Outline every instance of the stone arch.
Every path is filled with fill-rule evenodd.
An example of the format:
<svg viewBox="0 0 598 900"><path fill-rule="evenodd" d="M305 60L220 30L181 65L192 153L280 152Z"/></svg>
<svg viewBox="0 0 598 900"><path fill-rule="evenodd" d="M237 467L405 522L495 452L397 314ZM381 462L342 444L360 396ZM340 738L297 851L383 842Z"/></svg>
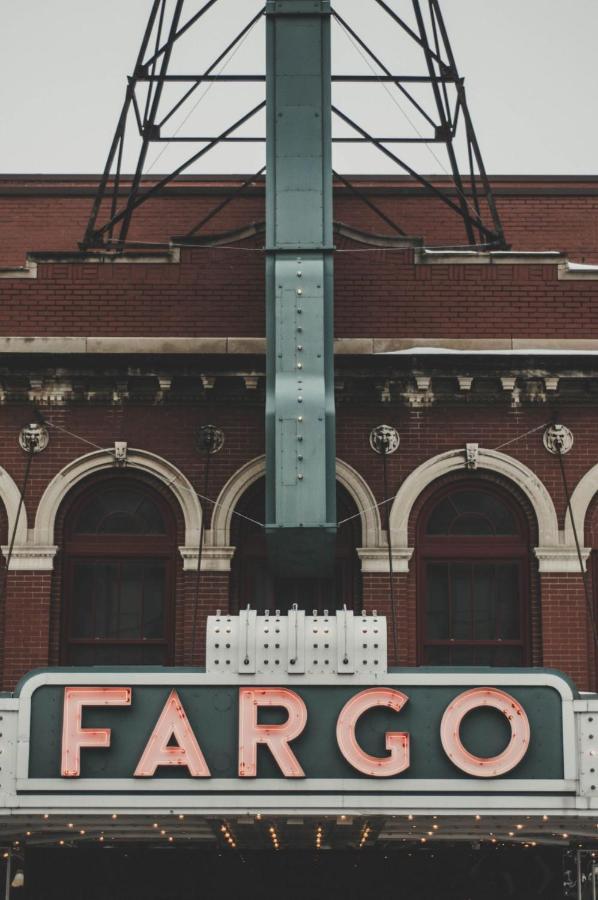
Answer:
<svg viewBox="0 0 598 900"><path fill-rule="evenodd" d="M235 472L223 487L216 501L212 518L212 529L206 533L206 547L230 548L231 523L233 512L242 495L254 483L265 474L266 469L265 456L260 456L246 463ZM386 536L382 530L379 510L374 496L366 481L356 470L344 461L337 459L336 464L337 480L347 491L355 503L361 519L362 535L362 548L358 551L360 555L386 545Z"/></svg>
<svg viewBox="0 0 598 900"><path fill-rule="evenodd" d="M28 528L26 508L24 502L19 511L19 505L21 498L21 493L16 483L12 477L4 468L0 467L0 501L3 505L6 513L8 532L8 541L9 543L16 524L15 539L15 548L19 547L25 544L27 540L27 534Z"/></svg>
<svg viewBox="0 0 598 900"><path fill-rule="evenodd" d="M571 495L571 508L580 546L583 547L586 518L590 505L598 491L598 464L597 463L582 476ZM570 515L567 510L564 525L565 544L575 547L575 539L573 526Z"/></svg>
<svg viewBox="0 0 598 900"><path fill-rule="evenodd" d="M127 453L127 469L144 472L168 487L178 502L183 515L185 526L185 545L180 548L187 569L197 568L197 555L202 519L202 510L197 495L187 477L171 462L151 452L139 449L129 449ZM114 465L114 451L110 448L89 453L70 462L49 482L40 500L35 519L32 543L36 546L53 546L56 517L60 506L70 490L84 479L99 472L111 469Z"/></svg>
<svg viewBox="0 0 598 900"><path fill-rule="evenodd" d="M539 546L536 551L541 571L566 571L562 551L567 551L560 540L557 515L552 499L545 486L534 472L518 460L498 451L479 448L477 453L476 468L493 472L514 483L529 501L537 518ZM390 513L390 525L393 548L405 555L412 552L408 546L408 530L410 517L417 498L433 482L450 473L459 471L466 475L466 449L455 449L430 458L410 473L402 484L393 502Z"/></svg>

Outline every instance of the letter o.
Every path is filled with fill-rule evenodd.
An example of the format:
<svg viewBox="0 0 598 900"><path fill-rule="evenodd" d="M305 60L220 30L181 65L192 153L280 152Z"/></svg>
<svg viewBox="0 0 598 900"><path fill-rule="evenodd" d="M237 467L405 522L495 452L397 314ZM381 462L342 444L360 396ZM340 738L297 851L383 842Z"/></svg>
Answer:
<svg viewBox="0 0 598 900"><path fill-rule="evenodd" d="M496 688L476 688L459 694L449 705L442 718L440 730L442 746L445 752L454 765L466 773L478 777L495 777L503 775L512 770L523 758L528 750L530 738L530 728L527 716L523 708L511 695ZM468 713L479 707L491 707L502 713L510 724L511 738L505 750L493 757L477 757L465 749L460 737L460 728L463 720Z"/></svg>

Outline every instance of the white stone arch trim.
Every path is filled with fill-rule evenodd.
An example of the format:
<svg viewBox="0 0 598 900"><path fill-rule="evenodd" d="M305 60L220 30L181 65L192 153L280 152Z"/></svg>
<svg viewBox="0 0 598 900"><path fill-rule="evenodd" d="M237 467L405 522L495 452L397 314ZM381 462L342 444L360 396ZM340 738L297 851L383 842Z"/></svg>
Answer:
<svg viewBox="0 0 598 900"><path fill-rule="evenodd" d="M187 477L171 462L151 452L140 449L127 449L127 469L145 473L168 487L176 499L183 515L185 527L185 545L180 548L186 568L197 568L197 554L202 518L202 510L197 495ZM114 451L112 447L105 450L94 451L70 462L49 482L39 502L33 532L29 539L33 549L54 546L55 521L60 505L72 488L87 477L114 468Z"/></svg>
<svg viewBox="0 0 598 900"><path fill-rule="evenodd" d="M597 463L582 476L571 495L571 509L580 545L583 549L586 517L590 506L598 490L598 464ZM575 537L571 518L568 511L565 516L564 531L565 543L569 546L575 547ZM589 548L583 551L586 560L590 552Z"/></svg>
<svg viewBox="0 0 598 900"><path fill-rule="evenodd" d="M17 568L15 564L22 547L26 544L28 529L26 508L24 502L19 510L21 495L20 490L13 478L4 468L0 467L0 501L3 505L6 512L8 531L8 545L1 548L6 558L8 549L14 531L15 537L13 555L11 559L11 570Z"/></svg>
<svg viewBox="0 0 598 900"><path fill-rule="evenodd" d="M262 455L246 463L237 470L225 484L216 501L212 519L212 527L206 534L206 549L215 548L230 551L231 557L235 550L231 546L231 526L234 509L246 490L260 478L264 476L266 471L265 456ZM362 535L362 547L358 551L362 561L375 551L386 547L386 536L382 529L380 515L376 500L366 481L354 468L344 461L336 459L336 475L339 482L348 492L355 503L361 519Z"/></svg>
<svg viewBox="0 0 598 900"><path fill-rule="evenodd" d="M486 449L479 447L476 468L494 473L514 483L529 501L535 513L538 527L538 547L535 551L542 572L570 571L571 559L570 548L565 547L563 537L559 532L557 515L551 496L539 477L519 460L495 450ZM390 526L393 549L403 553L412 552L408 545L408 530L410 517L415 503L425 489L443 476L456 472L467 475L465 448L451 450L428 459L408 475L402 484L393 502L390 513Z"/></svg>

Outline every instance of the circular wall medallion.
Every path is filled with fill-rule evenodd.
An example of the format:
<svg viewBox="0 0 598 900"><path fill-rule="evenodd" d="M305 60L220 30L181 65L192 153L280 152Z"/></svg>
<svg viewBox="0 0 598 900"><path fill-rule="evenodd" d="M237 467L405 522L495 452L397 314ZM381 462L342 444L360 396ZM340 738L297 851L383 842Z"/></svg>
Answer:
<svg viewBox="0 0 598 900"><path fill-rule="evenodd" d="M383 424L374 428L370 433L369 440L371 448L377 453L386 455L394 453L398 449L400 442L400 437L398 431L392 426Z"/></svg>
<svg viewBox="0 0 598 900"><path fill-rule="evenodd" d="M224 432L212 424L201 426L199 434L199 445L202 451L214 454L221 450L224 444L225 439Z"/></svg>
<svg viewBox="0 0 598 900"><path fill-rule="evenodd" d="M551 453L564 455L570 451L574 442L574 436L570 429L563 425L559 424L550 425L544 432L543 437L543 442L546 449Z"/></svg>
<svg viewBox="0 0 598 900"><path fill-rule="evenodd" d="M42 451L48 446L49 440L49 435L48 431L44 426L37 423L32 423L22 428L19 434L19 443L22 449L27 452L38 453Z"/></svg>

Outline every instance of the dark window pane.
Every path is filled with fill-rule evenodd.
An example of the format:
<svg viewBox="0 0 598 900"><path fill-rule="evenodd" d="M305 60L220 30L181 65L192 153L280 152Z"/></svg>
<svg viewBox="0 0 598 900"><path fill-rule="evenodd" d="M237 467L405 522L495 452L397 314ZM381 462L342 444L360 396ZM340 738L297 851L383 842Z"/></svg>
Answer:
<svg viewBox="0 0 598 900"><path fill-rule="evenodd" d="M296 601L305 611L343 608L343 604L357 611L361 609L362 582L360 562L355 548L361 546L361 520L353 501L341 487L337 485L337 517L342 523L337 530L335 569L334 579L295 579L291 581L276 578L268 569L265 537L261 528L239 516L233 516L231 541L237 548L232 564L231 583L231 609L245 608L248 602L259 611L280 609L285 612ZM245 492L236 511L257 521L265 521L265 479L260 479Z"/></svg>
<svg viewBox="0 0 598 900"><path fill-rule="evenodd" d="M473 646L456 646L451 648L451 665L458 666L469 666L476 665L476 648Z"/></svg>
<svg viewBox="0 0 598 900"><path fill-rule="evenodd" d="M163 645L147 645L143 647L143 665L166 665L166 647Z"/></svg>
<svg viewBox="0 0 598 900"><path fill-rule="evenodd" d="M93 564L85 563L79 563L74 566L71 611L71 632L73 637L80 638L92 637L94 630L93 601L93 588L94 584L93 569Z"/></svg>
<svg viewBox="0 0 598 900"><path fill-rule="evenodd" d="M166 530L164 521L160 510L157 505L144 496L137 510L137 516L144 524L144 534L164 534Z"/></svg>
<svg viewBox="0 0 598 900"><path fill-rule="evenodd" d="M111 488L98 491L83 507L79 513L73 529L75 534L166 534L166 529L162 514L158 506L142 490L124 486L118 489Z"/></svg>
<svg viewBox="0 0 598 900"><path fill-rule="evenodd" d="M164 636L164 611L165 589L165 569L164 564L146 564L144 572L143 599L143 638L159 638Z"/></svg>
<svg viewBox="0 0 598 900"><path fill-rule="evenodd" d="M472 615L471 566L466 564L452 564L451 569L451 626L450 637L454 639L469 639L473 638L472 629Z"/></svg>
<svg viewBox="0 0 598 900"><path fill-rule="evenodd" d="M506 640L520 639L521 620L520 611L519 580L519 566L514 562L513 564L504 564L497 567L497 628L498 636Z"/></svg>
<svg viewBox="0 0 598 900"><path fill-rule="evenodd" d="M156 645L130 644L121 645L106 643L72 645L69 654L69 664L76 666L157 665L165 665L167 661L167 647L163 644Z"/></svg>
<svg viewBox="0 0 598 900"><path fill-rule="evenodd" d="M119 612L117 634L113 636L121 639L140 639L142 635L143 574L144 563L129 561L121 562L120 581Z"/></svg>
<svg viewBox="0 0 598 900"><path fill-rule="evenodd" d="M77 666L85 666L94 665L95 649L93 646L85 645L74 645L70 648L69 659L70 665Z"/></svg>
<svg viewBox="0 0 598 900"><path fill-rule="evenodd" d="M433 665L446 666L450 665L450 648L441 646L429 646L425 648L424 663L426 665Z"/></svg>
<svg viewBox="0 0 598 900"><path fill-rule="evenodd" d="M116 510L108 513L98 524L97 529L97 533L106 534L141 534L145 533L141 524L134 515L120 510Z"/></svg>
<svg viewBox="0 0 598 900"><path fill-rule="evenodd" d="M450 529L450 533L456 535L464 535L475 536L492 535L495 533L492 523L487 519L480 515L473 513L464 513L456 518L452 523Z"/></svg>
<svg viewBox="0 0 598 900"><path fill-rule="evenodd" d="M494 666L513 667L520 666L522 663L522 648L518 646L500 646L495 649Z"/></svg>
<svg viewBox="0 0 598 900"><path fill-rule="evenodd" d="M476 647L474 654L475 664L481 666L493 666L495 663L495 656L496 648L492 646L487 646L483 647Z"/></svg>
<svg viewBox="0 0 598 900"><path fill-rule="evenodd" d="M526 655L522 642L522 624L521 569L523 562L503 560L505 549L517 542L495 542L496 537L519 536L521 556L527 548L516 517L501 496L482 486L454 490L436 503L426 522L426 534L435 537L432 541L423 540L422 553L426 559L423 663L432 665L476 666L517 666L525 663ZM433 642L444 642L444 646L433 646ZM477 539L460 541L459 536ZM494 554L497 546L502 548L500 554ZM436 549L440 558L433 561ZM505 646L502 641L518 643ZM512 555L519 556L517 548Z"/></svg>
<svg viewBox="0 0 598 900"><path fill-rule="evenodd" d="M95 609L94 638L108 638L116 636L118 632L118 593L119 567L118 563L98 562L94 566L95 594Z"/></svg>
<svg viewBox="0 0 598 900"><path fill-rule="evenodd" d="M502 499L491 493L484 490L469 490L456 490L440 501L434 508L428 519L426 533L432 535L447 535L452 534L478 536L493 534L500 535L514 535L518 533L517 523L512 512Z"/></svg>
<svg viewBox="0 0 598 900"><path fill-rule="evenodd" d="M427 533L433 535L433 534L440 535L449 533L451 524L457 514L457 512L450 498L445 498L436 505L428 519L427 526Z"/></svg>
<svg viewBox="0 0 598 900"><path fill-rule="evenodd" d="M496 635L495 608L496 577L496 566L489 564L476 564L473 568L473 582L472 586L474 611L474 632L473 637L478 640L493 640Z"/></svg>
<svg viewBox="0 0 598 900"><path fill-rule="evenodd" d="M92 638L102 640L135 640L160 638L164 636L164 610L166 586L166 563L146 560L115 561L80 563L75 564L71 620L71 637L76 638Z"/></svg>
<svg viewBox="0 0 598 900"><path fill-rule="evenodd" d="M448 564L428 564L426 571L427 592L426 613L426 638L430 640L437 639L445 639L449 637L449 591Z"/></svg>
<svg viewBox="0 0 598 900"><path fill-rule="evenodd" d="M96 532L98 523L104 514L104 499L102 494L96 494L80 511L73 529L74 533L82 533L87 534Z"/></svg>
<svg viewBox="0 0 598 900"><path fill-rule="evenodd" d="M144 649L142 645L126 645L115 648L116 663L120 665L142 665L144 660L143 653ZM106 657L111 656L111 648L104 648Z"/></svg>

